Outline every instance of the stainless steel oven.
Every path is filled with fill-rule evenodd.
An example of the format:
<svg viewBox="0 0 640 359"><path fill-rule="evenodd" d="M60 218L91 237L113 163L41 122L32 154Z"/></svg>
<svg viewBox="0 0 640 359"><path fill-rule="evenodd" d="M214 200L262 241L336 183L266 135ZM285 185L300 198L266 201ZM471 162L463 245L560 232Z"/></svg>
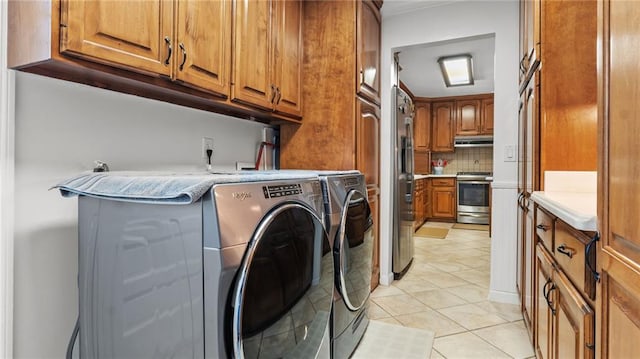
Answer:
<svg viewBox="0 0 640 359"><path fill-rule="evenodd" d="M461 223L484 224L488 224L490 215L490 205L489 201L490 189L490 181L485 178L491 176L491 172L458 172L457 177L457 222Z"/></svg>

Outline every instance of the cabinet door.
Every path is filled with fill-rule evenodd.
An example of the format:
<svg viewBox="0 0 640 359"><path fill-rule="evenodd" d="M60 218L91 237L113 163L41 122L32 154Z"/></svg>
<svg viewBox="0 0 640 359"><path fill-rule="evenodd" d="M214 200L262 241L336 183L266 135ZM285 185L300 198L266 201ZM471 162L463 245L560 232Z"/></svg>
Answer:
<svg viewBox="0 0 640 359"><path fill-rule="evenodd" d="M171 76L171 53L177 49L173 35L173 2L164 0L138 0L125 2L104 0L86 1L74 1L66 0L61 3L61 22L67 26L62 28L60 50L63 54L79 57L139 72Z"/></svg>
<svg viewBox="0 0 640 359"><path fill-rule="evenodd" d="M431 145L433 152L453 152L454 150L453 144L454 124L454 102L436 102L432 104L432 138Z"/></svg>
<svg viewBox="0 0 640 359"><path fill-rule="evenodd" d="M427 151L430 149L431 115L431 107L429 103L425 102L416 102L415 105L414 128L414 136L415 142L414 146L416 151Z"/></svg>
<svg viewBox="0 0 640 359"><path fill-rule="evenodd" d="M234 49L232 96L232 100L250 104L267 109L272 109L276 93L272 73L273 64L272 60L273 41L271 7L272 1L252 0L239 0L235 2Z"/></svg>
<svg viewBox="0 0 640 359"><path fill-rule="evenodd" d="M582 298L579 293L562 271L555 271L553 276L554 283L554 287L552 287L550 297L554 296L555 292L554 307L555 311L554 320L554 358L594 358L594 317L593 312L589 306Z"/></svg>
<svg viewBox="0 0 640 359"><path fill-rule="evenodd" d="M177 5L177 12L176 23L177 39L175 69L176 79L186 84L225 98L229 96L231 61L231 21L232 7L231 0L204 1L198 0L178 0Z"/></svg>
<svg viewBox="0 0 640 359"><path fill-rule="evenodd" d="M380 111L378 107L358 98L356 102L357 110L356 124L357 128L356 143L357 161L356 166L358 170L364 174L367 185L373 185L379 188L380 136Z"/></svg>
<svg viewBox="0 0 640 359"><path fill-rule="evenodd" d="M374 235L373 256L372 265L371 288L371 292L378 286L380 273L380 248L379 225L379 206L380 200L379 189L372 187L368 187L368 194L369 208L370 208L374 223Z"/></svg>
<svg viewBox="0 0 640 359"><path fill-rule="evenodd" d="M367 98L379 105L380 103L380 69L381 27L381 18L379 9L371 0L362 0L357 2L357 51L356 55L358 76L358 94Z"/></svg>
<svg viewBox="0 0 640 359"><path fill-rule="evenodd" d="M533 333L534 299L534 264L535 250L534 231L533 208L528 208L526 209L524 216L524 231L523 235L524 239L524 256L522 272L524 277L522 283L523 286L521 294L524 324L529 330L531 338ZM532 207L533 207L532 201L528 201Z"/></svg>
<svg viewBox="0 0 640 359"><path fill-rule="evenodd" d="M432 217L437 218L447 219L451 219L455 218L455 189L448 187L432 187Z"/></svg>
<svg viewBox="0 0 640 359"><path fill-rule="evenodd" d="M552 311L547 300L547 293L553 284L552 279L553 269L551 255L539 244L536 248L536 262L535 267L536 271L535 280L535 325L536 329L533 331L536 338L534 339L536 355L538 359L547 359L551 358Z"/></svg>
<svg viewBox="0 0 640 359"><path fill-rule="evenodd" d="M465 100L461 101L456 101L456 135L478 135L480 131L480 100Z"/></svg>
<svg viewBox="0 0 640 359"><path fill-rule="evenodd" d="M481 115L480 134L485 135L493 135L494 130L493 125L494 127L494 102L493 98L489 99L485 99L481 101Z"/></svg>
<svg viewBox="0 0 640 359"><path fill-rule="evenodd" d="M276 26L275 31L275 76L274 83L276 86L275 111L296 117L301 117L302 107L302 30L302 2L298 0L275 1L276 17L275 22Z"/></svg>
<svg viewBox="0 0 640 359"><path fill-rule="evenodd" d="M602 31L599 35L602 47L603 81L598 83L609 85L600 89L604 94L600 100L601 110L599 118L599 143L603 151L599 157L598 182L602 189L598 201L598 218L601 237L596 258L601 281L596 291L597 303L597 356L603 358L640 358L640 346L638 342L640 335L640 226L636 223L640 213L640 182L637 177L640 170L640 155L637 148L637 139L640 132L640 83L636 80L639 73L636 60L640 55L640 39L637 35L640 8L635 1L604 1L598 3L599 24Z"/></svg>

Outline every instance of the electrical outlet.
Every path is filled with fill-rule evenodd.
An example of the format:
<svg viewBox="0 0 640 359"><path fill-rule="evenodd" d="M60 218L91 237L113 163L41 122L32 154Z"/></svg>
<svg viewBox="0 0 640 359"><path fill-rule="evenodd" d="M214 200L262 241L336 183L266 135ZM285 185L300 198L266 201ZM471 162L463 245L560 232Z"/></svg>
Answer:
<svg viewBox="0 0 640 359"><path fill-rule="evenodd" d="M208 159L207 153L207 149L211 149L212 150L214 149L213 144L213 139L209 137L203 137L202 140L202 146L201 153L202 157L205 161L205 163Z"/></svg>

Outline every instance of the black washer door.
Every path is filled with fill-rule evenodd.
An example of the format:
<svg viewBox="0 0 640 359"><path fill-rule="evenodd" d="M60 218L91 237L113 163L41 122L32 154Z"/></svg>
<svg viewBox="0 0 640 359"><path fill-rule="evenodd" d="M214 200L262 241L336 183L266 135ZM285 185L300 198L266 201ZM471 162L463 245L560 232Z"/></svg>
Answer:
<svg viewBox="0 0 640 359"><path fill-rule="evenodd" d="M328 327L333 293L334 264L329 242L322 222L309 208L297 203L286 203L272 210L262 221L250 242L237 279L233 301L234 305L232 337L235 358L307 358L316 356Z"/></svg>
<svg viewBox="0 0 640 359"><path fill-rule="evenodd" d="M352 189L347 195L341 219L341 224L334 245L334 251L338 276L338 289L347 307L353 311L359 310L365 303L370 293L371 272L373 243L373 222L370 209L365 195L358 191Z"/></svg>

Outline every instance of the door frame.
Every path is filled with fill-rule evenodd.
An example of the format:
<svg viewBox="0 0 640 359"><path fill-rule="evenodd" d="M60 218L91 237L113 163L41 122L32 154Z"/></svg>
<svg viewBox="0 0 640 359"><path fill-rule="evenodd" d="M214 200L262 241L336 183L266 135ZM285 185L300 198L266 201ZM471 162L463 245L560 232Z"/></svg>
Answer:
<svg viewBox="0 0 640 359"><path fill-rule="evenodd" d="M13 71L7 69L8 5L7 1L0 1L0 149L0 357L13 358L13 313L14 243L14 189L15 167L15 101L14 97L15 91L15 80Z"/></svg>

